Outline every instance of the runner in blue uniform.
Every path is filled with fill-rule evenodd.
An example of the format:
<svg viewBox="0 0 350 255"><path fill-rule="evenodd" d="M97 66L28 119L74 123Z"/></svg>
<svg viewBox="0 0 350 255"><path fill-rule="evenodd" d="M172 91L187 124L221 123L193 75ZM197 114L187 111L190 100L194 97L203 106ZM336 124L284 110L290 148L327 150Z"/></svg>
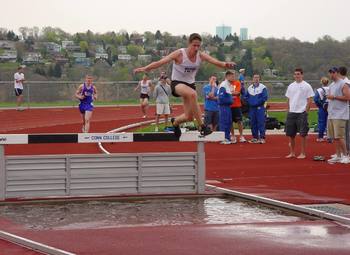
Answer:
<svg viewBox="0 0 350 255"><path fill-rule="evenodd" d="M97 92L96 88L93 84L93 80L92 76L88 75L87 75L84 83L80 85L75 94L76 98L80 99L79 109L82 115L83 121L82 133L87 133L89 132L90 124L90 120L92 115L93 107L94 109L93 102L93 101L97 99Z"/></svg>

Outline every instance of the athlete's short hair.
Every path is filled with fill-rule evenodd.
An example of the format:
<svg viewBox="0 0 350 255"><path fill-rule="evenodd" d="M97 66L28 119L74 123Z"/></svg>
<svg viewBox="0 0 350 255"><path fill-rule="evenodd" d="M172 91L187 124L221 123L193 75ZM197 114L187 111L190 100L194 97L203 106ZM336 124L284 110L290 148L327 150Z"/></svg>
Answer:
<svg viewBox="0 0 350 255"><path fill-rule="evenodd" d="M195 40L197 40L202 41L202 40L201 36L197 33L192 33L190 36L188 42L189 40L189 44L190 43Z"/></svg>
<svg viewBox="0 0 350 255"><path fill-rule="evenodd" d="M345 76L347 75L347 68L343 66L342 66L338 68L338 70L340 74L340 75Z"/></svg>
<svg viewBox="0 0 350 255"><path fill-rule="evenodd" d="M226 70L225 77L226 77L230 75L234 75L234 72L230 70L228 70L227 72Z"/></svg>
<svg viewBox="0 0 350 255"><path fill-rule="evenodd" d="M300 72L302 75L304 73L302 68L297 68L293 71L296 72Z"/></svg>

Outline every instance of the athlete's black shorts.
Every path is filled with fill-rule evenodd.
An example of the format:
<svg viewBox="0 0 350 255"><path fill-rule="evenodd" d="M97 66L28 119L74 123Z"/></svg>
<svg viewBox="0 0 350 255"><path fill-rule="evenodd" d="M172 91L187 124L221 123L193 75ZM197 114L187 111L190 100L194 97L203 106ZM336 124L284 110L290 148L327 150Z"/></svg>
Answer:
<svg viewBox="0 0 350 255"><path fill-rule="evenodd" d="M141 92L140 97L140 99L145 99L145 98L149 99L150 98L148 94L142 94Z"/></svg>
<svg viewBox="0 0 350 255"><path fill-rule="evenodd" d="M180 95L178 95L175 91L175 87L179 84L184 84L189 87L193 89L194 90L196 90L196 85L194 83L190 84L182 81L173 80L171 83L171 85L172 95L176 97L180 97Z"/></svg>
<svg viewBox="0 0 350 255"><path fill-rule="evenodd" d="M23 89L16 88L14 89L15 91L15 95L18 96L22 95Z"/></svg>

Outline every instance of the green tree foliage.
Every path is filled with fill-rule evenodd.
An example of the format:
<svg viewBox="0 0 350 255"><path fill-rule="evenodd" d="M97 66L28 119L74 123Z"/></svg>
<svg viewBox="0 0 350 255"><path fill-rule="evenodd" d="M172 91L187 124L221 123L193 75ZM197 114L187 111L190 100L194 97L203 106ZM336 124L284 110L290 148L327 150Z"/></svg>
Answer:
<svg viewBox="0 0 350 255"><path fill-rule="evenodd" d="M241 61L238 65L238 69L243 68L246 70L246 75L248 76L252 76L253 74L253 66L252 62L253 58L252 53L252 49L250 48L248 48L245 53Z"/></svg>
<svg viewBox="0 0 350 255"><path fill-rule="evenodd" d="M140 46L131 44L127 46L127 50L128 54L130 54L132 56L136 57L141 54L144 54L144 49Z"/></svg>
<svg viewBox="0 0 350 255"><path fill-rule="evenodd" d="M85 52L89 49L89 45L87 41L81 41L80 40L79 45L81 49L81 51Z"/></svg>

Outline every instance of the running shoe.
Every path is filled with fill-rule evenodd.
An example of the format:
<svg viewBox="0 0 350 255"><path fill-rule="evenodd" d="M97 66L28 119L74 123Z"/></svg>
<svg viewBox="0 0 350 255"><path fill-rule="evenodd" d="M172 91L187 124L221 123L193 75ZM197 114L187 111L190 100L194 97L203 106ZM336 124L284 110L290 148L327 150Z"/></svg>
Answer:
<svg viewBox="0 0 350 255"><path fill-rule="evenodd" d="M350 159L349 156L345 156L341 157L340 163L345 164L349 164L350 163Z"/></svg>
<svg viewBox="0 0 350 255"><path fill-rule="evenodd" d="M201 127L200 133L202 136L206 136L212 133L213 132L209 126L203 124Z"/></svg>
<svg viewBox="0 0 350 255"><path fill-rule="evenodd" d="M171 118L171 122L174 128L174 133L176 137L180 137L181 135L181 130L179 125L176 126L175 124L174 126L175 118Z"/></svg>
<svg viewBox="0 0 350 255"><path fill-rule="evenodd" d="M159 130L159 128L157 127L155 127L155 132L158 132Z"/></svg>
<svg viewBox="0 0 350 255"><path fill-rule="evenodd" d="M244 143L248 141L243 137L245 136L241 136L239 140L240 143Z"/></svg>
<svg viewBox="0 0 350 255"><path fill-rule="evenodd" d="M259 141L260 144L265 144L266 142L267 141L263 138L262 137Z"/></svg>
<svg viewBox="0 0 350 255"><path fill-rule="evenodd" d="M231 144L231 141L227 139L223 140L225 141L220 142L220 144L227 145Z"/></svg>
<svg viewBox="0 0 350 255"><path fill-rule="evenodd" d="M249 143L256 144L260 143L258 139L254 138L250 140L249 139Z"/></svg>
<svg viewBox="0 0 350 255"><path fill-rule="evenodd" d="M326 161L330 164L333 164L341 162L342 158L340 157L334 157Z"/></svg>
<svg viewBox="0 0 350 255"><path fill-rule="evenodd" d="M231 140L232 144L236 144L237 143L237 139L236 136L231 136Z"/></svg>

